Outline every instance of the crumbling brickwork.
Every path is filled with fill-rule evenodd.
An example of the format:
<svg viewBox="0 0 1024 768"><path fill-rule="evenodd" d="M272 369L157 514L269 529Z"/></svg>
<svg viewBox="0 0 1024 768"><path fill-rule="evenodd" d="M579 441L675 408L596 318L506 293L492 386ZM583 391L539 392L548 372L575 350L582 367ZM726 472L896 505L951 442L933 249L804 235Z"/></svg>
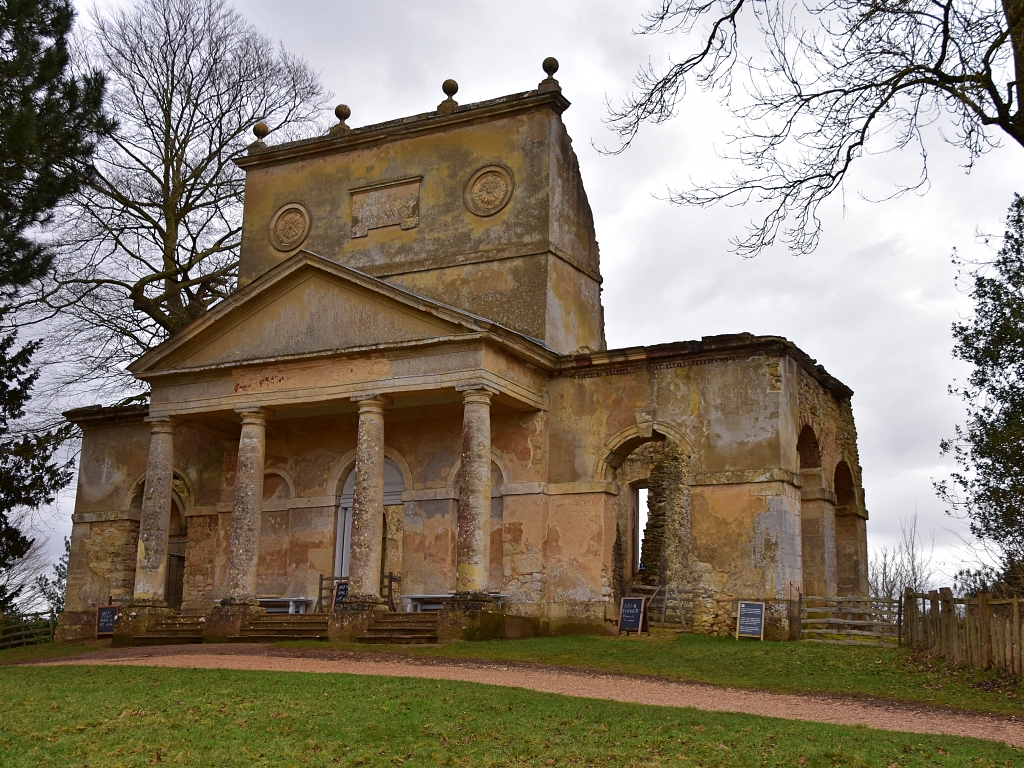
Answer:
<svg viewBox="0 0 1024 768"><path fill-rule="evenodd" d="M645 566L643 580L645 584L656 586L672 585L681 588L688 588L691 582L690 567L690 491L687 481L688 458L673 442L667 441L650 473L648 496L648 516L641 559Z"/></svg>

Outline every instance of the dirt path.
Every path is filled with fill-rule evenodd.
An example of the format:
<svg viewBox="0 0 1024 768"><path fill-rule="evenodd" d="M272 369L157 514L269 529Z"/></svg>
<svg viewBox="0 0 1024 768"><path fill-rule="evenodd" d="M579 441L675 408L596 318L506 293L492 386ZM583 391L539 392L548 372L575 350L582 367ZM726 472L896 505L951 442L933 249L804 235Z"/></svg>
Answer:
<svg viewBox="0 0 1024 768"><path fill-rule="evenodd" d="M659 706L692 707L704 710L741 713L845 725L857 725L902 732L975 737L1024 747L1024 721L1015 718L957 712L897 702L824 696L781 694L621 675L590 673L535 665L449 660L416 660L377 653L312 653L252 645L226 645L218 646L177 646L108 650L83 656L37 663L44 665L123 665L394 676L461 681L528 689L542 692Z"/></svg>

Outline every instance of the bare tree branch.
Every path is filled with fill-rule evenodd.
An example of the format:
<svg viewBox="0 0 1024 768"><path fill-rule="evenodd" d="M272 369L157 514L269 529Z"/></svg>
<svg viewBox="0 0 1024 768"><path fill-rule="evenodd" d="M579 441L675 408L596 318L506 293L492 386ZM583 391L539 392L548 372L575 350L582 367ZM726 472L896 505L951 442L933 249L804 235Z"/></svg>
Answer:
<svg viewBox="0 0 1024 768"><path fill-rule="evenodd" d="M752 257L782 238L795 253L807 253L817 246L821 231L818 206L843 185L853 164L865 152L885 152L915 146L921 154L921 174L913 183L898 185L892 196L925 187L929 178L923 130L943 120L953 126L952 134L941 133L944 140L967 151L967 167L1006 136L1024 147L1024 0L662 0L660 7L646 16L640 34L691 34L698 39L697 51L659 75L650 65L635 78L635 92L610 111L608 122L622 141L611 153L627 149L644 123L661 123L673 118L691 77L703 90L719 92L723 104L739 119L740 131L730 140L728 157L740 166L727 181L674 191L668 198L674 203L704 207L718 203L766 205L767 212L744 237L733 240L737 252ZM747 76L746 88L737 93L733 82L737 64Z"/></svg>
<svg viewBox="0 0 1024 768"><path fill-rule="evenodd" d="M53 277L37 285L18 307L20 322L41 321L47 328L41 356L63 363L64 376L52 385L58 389L88 381L92 393L116 394L139 387L124 366L196 318L234 290L240 241L244 174L232 161L248 149L253 125L262 120L287 138L316 131L328 97L315 71L250 25L223 0L141 0L132 8L94 12L81 51L83 63L107 73L107 109L118 119L119 131L97 151L95 175L87 188L62 210L56 239L59 255Z"/></svg>

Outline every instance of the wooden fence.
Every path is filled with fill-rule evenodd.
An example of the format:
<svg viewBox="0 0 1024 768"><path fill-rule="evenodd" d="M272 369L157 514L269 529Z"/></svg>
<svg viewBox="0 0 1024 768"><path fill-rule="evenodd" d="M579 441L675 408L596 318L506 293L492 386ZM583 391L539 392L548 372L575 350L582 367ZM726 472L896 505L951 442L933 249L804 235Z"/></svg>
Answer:
<svg viewBox="0 0 1024 768"><path fill-rule="evenodd" d="M832 597L801 596L799 601L800 623L799 639L807 641L852 645L876 645L899 644L900 638L902 600L871 597L848 596Z"/></svg>
<svg viewBox="0 0 1024 768"><path fill-rule="evenodd" d="M648 586L629 583L626 597L648 597L648 619L651 626L666 628L683 629L693 628L693 590L679 588L671 585L665 586Z"/></svg>
<svg viewBox="0 0 1024 768"><path fill-rule="evenodd" d="M0 649L53 642L54 633L56 628L56 619L52 614L44 613L35 613L9 617L0 617Z"/></svg>
<svg viewBox="0 0 1024 768"><path fill-rule="evenodd" d="M975 598L956 598L948 587L926 593L916 593L908 589L904 598L905 610L905 634L907 645L914 648L931 651L946 658L955 664L983 669L991 668L1020 676L1024 667L1024 653L1022 649L1021 598L993 599L990 593L979 593Z"/></svg>

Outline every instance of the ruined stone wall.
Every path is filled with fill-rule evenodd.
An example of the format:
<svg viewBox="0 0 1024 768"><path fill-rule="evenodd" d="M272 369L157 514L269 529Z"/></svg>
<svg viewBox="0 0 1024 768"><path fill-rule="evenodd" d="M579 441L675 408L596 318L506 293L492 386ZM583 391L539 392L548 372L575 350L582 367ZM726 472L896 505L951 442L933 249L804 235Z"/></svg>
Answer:
<svg viewBox="0 0 1024 768"><path fill-rule="evenodd" d="M798 474L782 462L782 422L789 414L782 408L783 389L777 362L761 354L667 365L626 363L601 377L588 370L552 383L552 477L567 482L608 476L607 461L616 457L615 440L641 442L659 431L667 442L642 444L611 470L617 486L613 519L607 527L612 544L607 555L612 581L632 563L632 487L640 479L664 489L649 496L653 521L644 559L655 563L653 580L661 581L661 571L695 590L696 630L723 635L733 631L736 599L787 600L801 577ZM675 443L680 454L654 471L668 443ZM787 631L787 614L774 618L779 634ZM613 557L616 534L620 540L618 561ZM597 520L597 503L590 517ZM618 583L628 581L623 572Z"/></svg>
<svg viewBox="0 0 1024 768"><path fill-rule="evenodd" d="M65 596L65 609L59 620L58 639L62 641L94 637L96 607L107 604L110 598L119 603L132 598L134 588L136 555L139 525L138 520L122 519L91 522L78 522L73 524Z"/></svg>
<svg viewBox="0 0 1024 768"><path fill-rule="evenodd" d="M821 453L822 476L820 480L812 479L811 486L818 482L826 493L816 493L812 486L806 492L809 516L821 517L825 524L823 539L832 533L834 548L830 541L824 544L830 551L823 553L826 567L833 556L838 593L843 594L868 594L866 522L868 517L862 485L862 474L857 447L857 435L850 400L838 397L824 388L803 369L795 371L798 384L798 420L797 433L805 426L809 426L814 432ZM839 499L835 485L837 468L840 463L845 463L851 473L853 486L847 498ZM834 527L829 529L830 516L816 509L823 503L834 504ZM825 501L817 501L820 495Z"/></svg>
<svg viewBox="0 0 1024 768"><path fill-rule="evenodd" d="M666 441L659 456L650 473L648 503L649 512L643 543L642 561L645 566L643 582L654 586L673 586L683 589L691 586L691 501L689 469L690 458L673 441Z"/></svg>
<svg viewBox="0 0 1024 768"><path fill-rule="evenodd" d="M218 541L218 527L221 515L212 513L211 515L194 515L186 518L187 531L182 611L188 613L206 613L214 603Z"/></svg>
<svg viewBox="0 0 1024 768"><path fill-rule="evenodd" d="M634 503L636 488L647 486L653 468L661 456L665 441L658 440L642 444L628 455L622 465L615 470L615 480L619 490L616 507L616 533L618 546L621 551L617 561L613 551L613 594L616 601L625 594L631 581L637 580L640 576L633 570L638 553L634 552L634 543L639 537L634 529Z"/></svg>
<svg viewBox="0 0 1024 768"><path fill-rule="evenodd" d="M826 479L831 487L833 473L838 462L844 459L849 464L857 485L860 486L861 470L857 445L857 434L850 400L841 400L825 389L805 370L792 365L792 369L798 381L799 405L797 435L803 426L808 425L813 428L821 453L822 466L826 469Z"/></svg>

